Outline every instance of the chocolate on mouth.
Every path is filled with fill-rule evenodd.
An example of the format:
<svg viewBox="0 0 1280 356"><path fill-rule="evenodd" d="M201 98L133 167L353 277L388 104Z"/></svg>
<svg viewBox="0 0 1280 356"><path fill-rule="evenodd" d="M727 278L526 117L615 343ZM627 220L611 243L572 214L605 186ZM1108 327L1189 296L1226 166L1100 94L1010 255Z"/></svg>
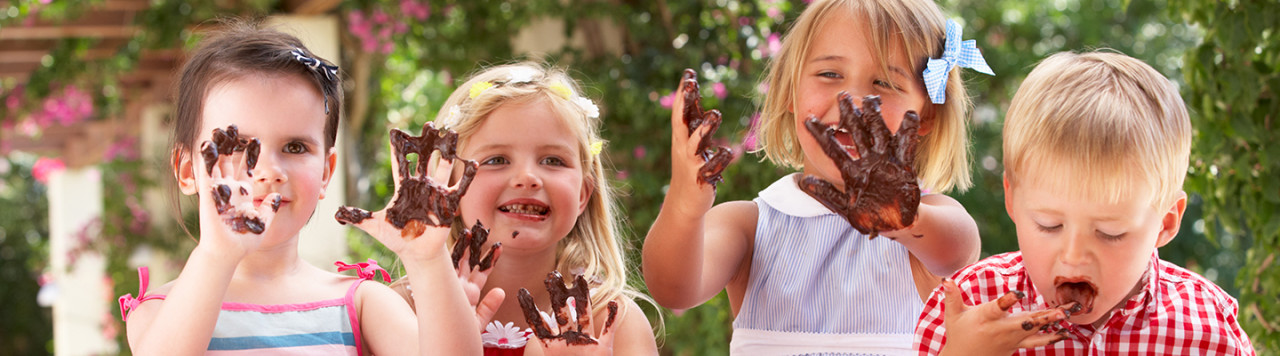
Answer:
<svg viewBox="0 0 1280 356"><path fill-rule="evenodd" d="M544 216L548 214L550 209L549 207L532 204L511 204L498 207L498 210L504 212L509 213Z"/></svg>
<svg viewBox="0 0 1280 356"><path fill-rule="evenodd" d="M1097 294L1097 287L1089 281L1060 277L1056 277L1055 281L1057 296L1057 302L1063 306L1073 303L1078 303L1071 309L1079 309L1078 312L1086 314L1092 312L1094 299Z"/></svg>

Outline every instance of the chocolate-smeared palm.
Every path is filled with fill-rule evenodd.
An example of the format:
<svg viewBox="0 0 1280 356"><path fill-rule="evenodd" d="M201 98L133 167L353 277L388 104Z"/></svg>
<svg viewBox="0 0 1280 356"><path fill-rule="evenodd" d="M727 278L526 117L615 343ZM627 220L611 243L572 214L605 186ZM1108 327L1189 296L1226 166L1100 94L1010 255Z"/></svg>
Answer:
<svg viewBox="0 0 1280 356"><path fill-rule="evenodd" d="M704 125L710 126L705 136L700 137L697 149L698 155L705 162L699 171L699 181L714 186L723 179L721 174L732 159L732 149L722 146L714 148L710 146L710 138L716 131L722 122L721 113L717 110L703 111L700 102L699 87L695 72L691 69L686 69L682 75L683 89L683 119L691 137L698 128Z"/></svg>
<svg viewBox="0 0 1280 356"><path fill-rule="evenodd" d="M487 254L481 259L482 250L487 240L489 232L478 220L475 225L468 229L463 229L452 251L451 256L455 269L459 268L459 264L464 254L469 251L468 265L471 270L475 270L483 272L491 268L496 259L495 256L501 248L501 243L493 243Z"/></svg>
<svg viewBox="0 0 1280 356"><path fill-rule="evenodd" d="M566 286L560 272L550 272L545 282L550 298L553 317L539 310L536 305L530 292L524 288L519 289L517 297L526 320L538 338L545 343L555 339L562 339L567 345L590 345L598 343L598 339L591 335L591 323L589 287L584 277L580 275L576 277L573 286ZM609 312L602 334L609 332L617 313L618 305L616 301L610 301L607 307Z"/></svg>
<svg viewBox="0 0 1280 356"><path fill-rule="evenodd" d="M399 129L391 130L390 139L398 175L396 193L391 203L386 209L386 221L401 231L402 237L419 236L427 226L448 227L459 214L459 202L477 172L477 162L461 159L465 166L461 177L455 188L448 187L446 182L436 182L428 176L428 162L433 151L439 151L441 159L457 162L456 150L458 134L450 130L438 130L429 122L424 125L422 136L413 136ZM358 224L365 219L372 218L372 214L362 209L343 206L334 217L342 224ZM415 154L418 158L415 172L410 171L408 154Z"/></svg>
<svg viewBox="0 0 1280 356"><path fill-rule="evenodd" d="M914 221L920 200L920 192L913 166L918 139L919 119L915 112L909 111L905 114L896 134L890 132L881 116L879 96L865 96L861 109L853 106L853 96L842 92L838 99L840 121L836 128L824 125L814 116L805 121L805 126L827 156L831 157L839 171L844 185L844 191L839 190L836 186L815 176L807 175L799 182L800 188L837 214L848 220L855 229L874 238L882 231L900 230L911 225ZM848 133L860 157L854 158L836 138L837 133Z"/></svg>
<svg viewBox="0 0 1280 356"><path fill-rule="evenodd" d="M213 187L211 191L216 210L233 232L242 233L248 232L256 234L260 234L265 231L266 225L256 213L248 209L239 209L232 203L233 197L240 201L251 198L247 189L241 183L229 182L225 177L213 178ZM238 152L244 152L244 163L247 176L252 177L252 171L256 165L261 144L257 138L247 139L239 136L237 125L229 125L225 130L221 128L215 128L212 133L211 140L202 142L200 151L205 164L207 174L212 178L213 170L225 156L229 159L234 154ZM281 198L277 195L271 203L273 211L278 209ZM229 183L237 185L240 189L233 189Z"/></svg>

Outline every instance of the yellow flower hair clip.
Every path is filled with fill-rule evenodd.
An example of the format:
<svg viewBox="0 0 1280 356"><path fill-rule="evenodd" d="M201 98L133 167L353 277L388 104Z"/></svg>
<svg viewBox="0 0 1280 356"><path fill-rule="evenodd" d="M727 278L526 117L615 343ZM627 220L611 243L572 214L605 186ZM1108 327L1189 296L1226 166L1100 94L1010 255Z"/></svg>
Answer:
<svg viewBox="0 0 1280 356"><path fill-rule="evenodd" d="M599 155L602 151L604 146L604 142L602 141L595 141L591 144L589 153L593 156Z"/></svg>
<svg viewBox="0 0 1280 356"><path fill-rule="evenodd" d="M475 98L485 91L495 86L493 83L486 81L478 82L471 86L469 96L471 98Z"/></svg>
<svg viewBox="0 0 1280 356"><path fill-rule="evenodd" d="M572 97L572 93L570 89L564 84L559 82L557 82L550 85L549 89L561 96L563 98L567 100Z"/></svg>

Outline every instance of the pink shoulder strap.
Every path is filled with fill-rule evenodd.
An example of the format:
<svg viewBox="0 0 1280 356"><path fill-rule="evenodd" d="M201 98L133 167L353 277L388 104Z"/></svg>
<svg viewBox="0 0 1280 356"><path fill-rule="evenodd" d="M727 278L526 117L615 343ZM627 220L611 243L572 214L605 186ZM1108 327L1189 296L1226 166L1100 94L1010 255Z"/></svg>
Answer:
<svg viewBox="0 0 1280 356"><path fill-rule="evenodd" d="M364 262L349 264L339 261L334 262L340 272L352 269L357 269L359 279L350 286L344 298L344 302L347 307L349 321L352 328L357 350L357 354L363 354L363 347L362 343L363 339L356 307L354 301L354 296L356 291L361 283L367 280L373 280L378 272L381 272L383 281L390 283L390 278L388 274L384 269L380 267L374 259L371 258Z"/></svg>
<svg viewBox="0 0 1280 356"><path fill-rule="evenodd" d="M127 321L128 311L134 310L144 301L155 299L164 299L163 295L146 296L149 282L149 271L147 267L141 267L138 269L139 279L139 296L135 298L130 294L125 294L118 299L120 307L122 320Z"/></svg>

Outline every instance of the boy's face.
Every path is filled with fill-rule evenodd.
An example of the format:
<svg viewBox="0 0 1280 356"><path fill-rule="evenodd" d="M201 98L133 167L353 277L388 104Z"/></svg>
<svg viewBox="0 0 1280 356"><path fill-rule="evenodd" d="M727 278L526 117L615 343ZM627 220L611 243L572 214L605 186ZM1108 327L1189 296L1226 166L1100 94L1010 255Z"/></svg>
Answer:
<svg viewBox="0 0 1280 356"><path fill-rule="evenodd" d="M1151 189L1140 184L1129 185L1143 188L1132 192L1115 204L1104 199L1072 194L1061 187L1065 184L1049 184L1047 173L1032 173L1046 177L1022 177L1012 186L1007 176L1005 180L1006 207L1010 217L1015 224L1024 265L1036 289L1050 306L1068 304L1073 301L1082 302L1085 308L1067 320L1076 324L1091 324L1101 321L1130 297L1140 291L1154 250L1170 241L1176 233L1186 202L1185 193L1179 192L1179 198L1166 209L1153 209L1150 203L1154 197Z"/></svg>

